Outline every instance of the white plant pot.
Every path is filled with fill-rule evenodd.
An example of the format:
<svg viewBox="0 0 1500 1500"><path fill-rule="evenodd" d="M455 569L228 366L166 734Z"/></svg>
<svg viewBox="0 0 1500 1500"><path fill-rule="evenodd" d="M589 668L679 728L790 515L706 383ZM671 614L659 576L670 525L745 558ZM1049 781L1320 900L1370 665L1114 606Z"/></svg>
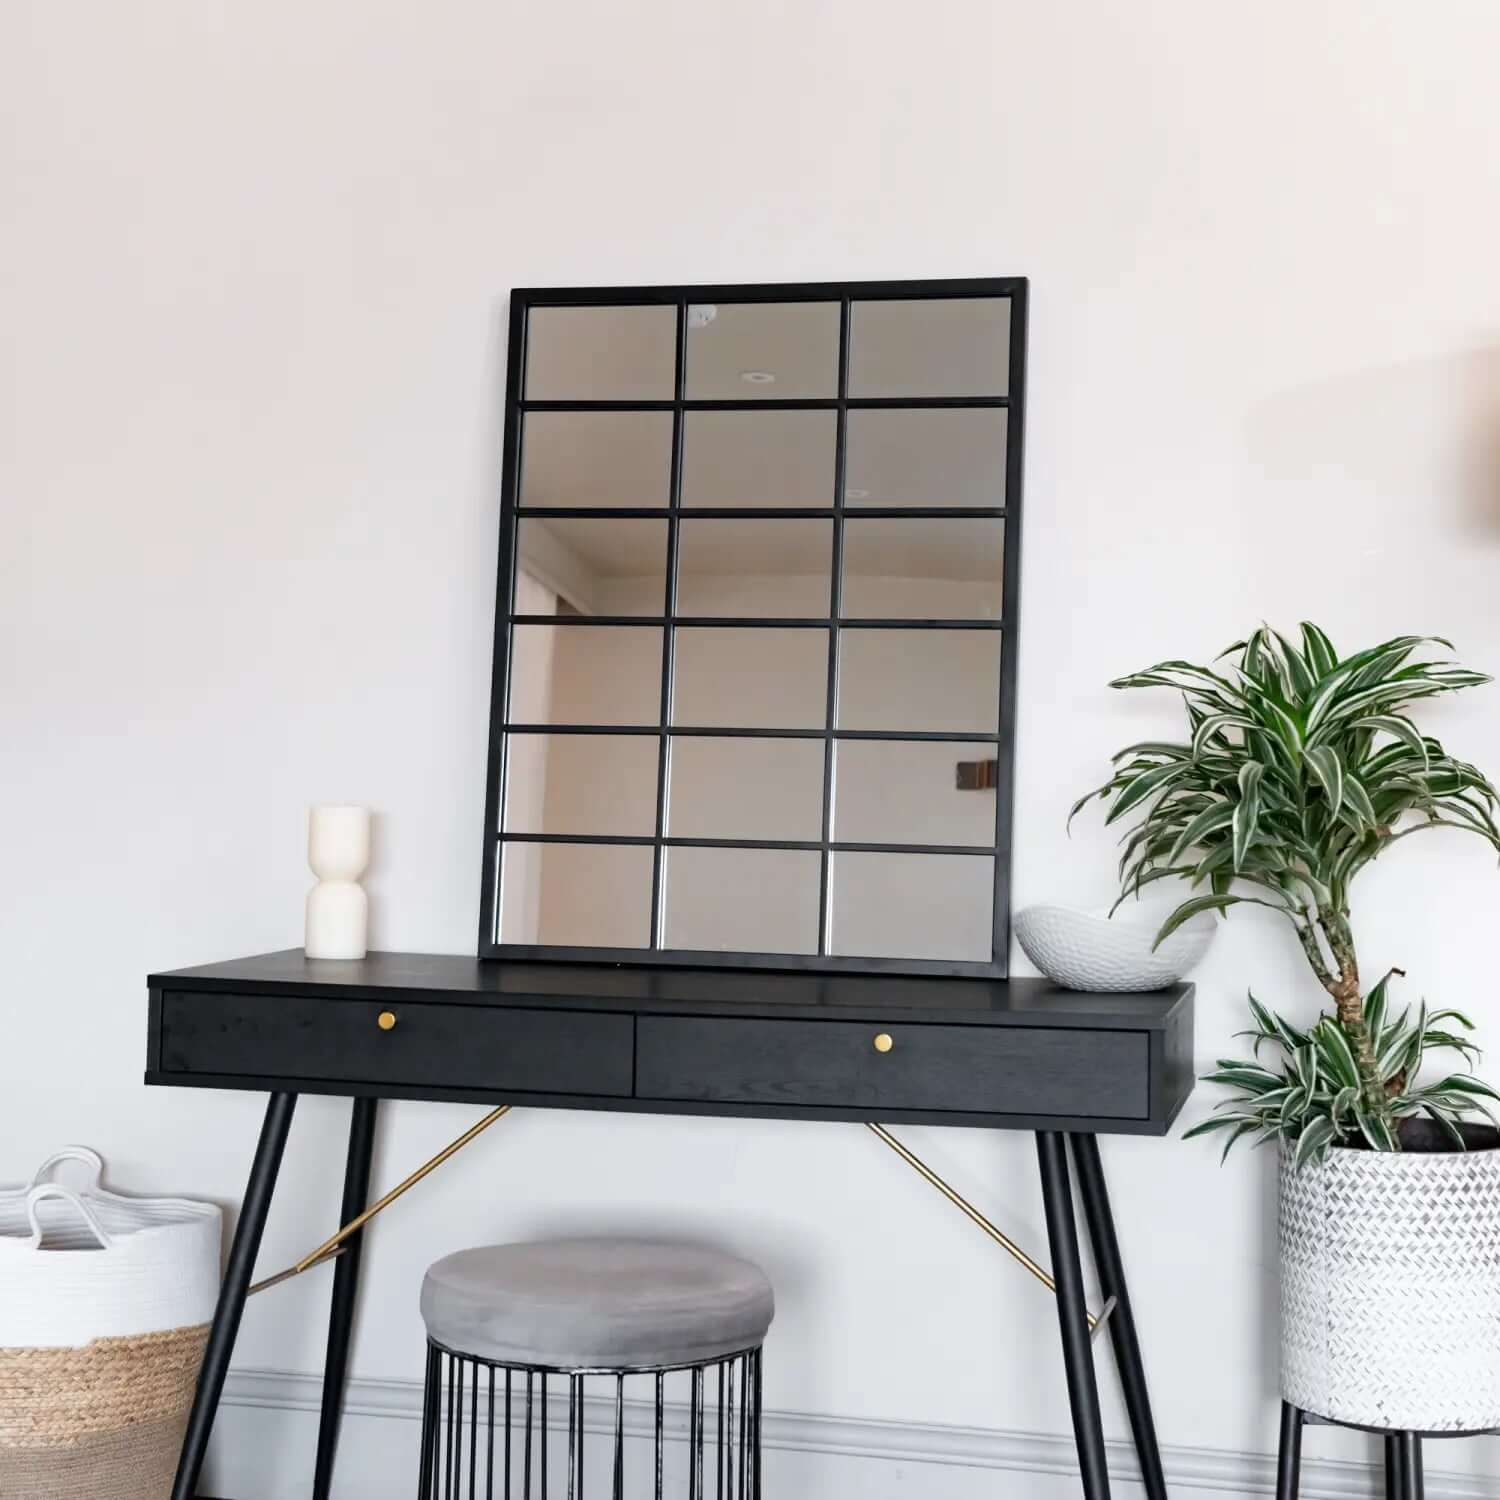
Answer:
<svg viewBox="0 0 1500 1500"><path fill-rule="evenodd" d="M1500 1427L1500 1149L1405 1151L1398 1153L1333 1148L1322 1164L1293 1168L1289 1148L1283 1145L1280 1170L1279 1231L1281 1278L1281 1384L1283 1399L1308 1412L1358 1425L1423 1432L1464 1432ZM1477 1145L1495 1145L1495 1131L1471 1126L1466 1132Z"/></svg>

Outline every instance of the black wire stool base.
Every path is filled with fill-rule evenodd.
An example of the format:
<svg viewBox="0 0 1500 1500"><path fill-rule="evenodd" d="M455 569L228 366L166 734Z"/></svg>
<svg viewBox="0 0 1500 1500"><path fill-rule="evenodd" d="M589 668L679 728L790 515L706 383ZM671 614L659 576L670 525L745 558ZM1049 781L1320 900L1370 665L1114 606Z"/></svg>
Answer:
<svg viewBox="0 0 1500 1500"><path fill-rule="evenodd" d="M427 1349L418 1500L582 1500L652 1495L698 1500L761 1500L761 1348L757 1346L716 1361L647 1369L575 1369L500 1364L429 1343ZM653 1438L649 1458L639 1440Z"/></svg>

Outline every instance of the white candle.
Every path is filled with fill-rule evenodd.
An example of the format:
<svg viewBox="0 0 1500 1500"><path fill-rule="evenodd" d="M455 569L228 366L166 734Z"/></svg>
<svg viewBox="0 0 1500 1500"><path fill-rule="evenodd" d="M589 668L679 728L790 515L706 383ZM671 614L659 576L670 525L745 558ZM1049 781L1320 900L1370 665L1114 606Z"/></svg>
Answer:
<svg viewBox="0 0 1500 1500"><path fill-rule="evenodd" d="M318 882L308 894L306 908L305 953L310 958L348 960L364 958L366 951L368 904L366 894L358 882L368 865L370 845L370 814L367 808L348 805L324 805L311 808L309 818L308 860Z"/></svg>

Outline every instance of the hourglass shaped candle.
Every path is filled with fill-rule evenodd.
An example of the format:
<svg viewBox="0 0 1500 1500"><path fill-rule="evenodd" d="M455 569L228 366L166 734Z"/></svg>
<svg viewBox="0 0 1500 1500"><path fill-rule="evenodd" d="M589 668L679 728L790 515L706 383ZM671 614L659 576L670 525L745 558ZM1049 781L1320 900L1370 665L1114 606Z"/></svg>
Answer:
<svg viewBox="0 0 1500 1500"><path fill-rule="evenodd" d="M309 819L309 865L319 881L308 894L306 909L305 952L308 958L349 960L365 958L368 908L367 895L358 882L368 865L370 846L370 814L367 808L345 805L313 806Z"/></svg>

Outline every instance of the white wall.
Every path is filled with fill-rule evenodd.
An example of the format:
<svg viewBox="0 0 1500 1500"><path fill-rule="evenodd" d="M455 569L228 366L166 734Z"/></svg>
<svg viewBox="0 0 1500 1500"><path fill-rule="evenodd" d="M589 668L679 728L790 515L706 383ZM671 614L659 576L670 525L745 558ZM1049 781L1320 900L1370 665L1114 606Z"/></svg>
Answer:
<svg viewBox="0 0 1500 1500"><path fill-rule="evenodd" d="M145 971L298 942L307 802L364 799L381 810L372 898L382 946L470 952L476 926L506 288L520 284L1024 274L1033 277L1016 899L1104 897L1111 842L1092 819L1065 838L1063 810L1119 743L1170 723L1168 705L1107 694L1106 678L1164 655L1211 653L1255 621L1317 617L1346 644L1409 628L1449 632L1477 666L1500 667L1500 219L1493 73L1500 14L1475 0L1272 0L1251 12L1192 0L1039 4L997 0L490 4L7 3L0 10L0 716L0 951L4 956L0 1177L14 1179L61 1140L96 1141L126 1184L236 1198L260 1113L255 1097L142 1090ZM382 1222L371 1241L358 1374L407 1379L420 1368L416 1284L426 1260L460 1242L602 1224L722 1237L765 1261L780 1292L767 1395L775 1410L1061 1434L1067 1422L1051 1309L1035 1288L859 1129L525 1113L508 1120ZM1165 1438L1179 1465L1272 1442L1275 1299L1270 1162L1177 1143L1114 1141L1107 1146ZM1357 919L1369 970L1402 962L1414 991L1473 1008L1500 1062L1500 1023L1486 958L1500 886L1483 850L1443 836L1407 845L1361 883ZM1201 976L1200 1055L1225 1049L1248 984L1279 1005L1316 1004L1287 936L1263 913L1233 918ZM332 1226L347 1105L305 1100L263 1252L268 1269L301 1254ZM1044 1241L1026 1138L910 1130L914 1144L1030 1246ZM1035 1475L919 1467L898 1442L887 1460L806 1459L803 1494L1033 1495ZM316 1370L326 1273L255 1301L237 1355L242 1369ZM241 1497L286 1493L269 1472L305 1439L307 1413L234 1408L223 1429ZM385 1114L375 1176L391 1182L475 1117L475 1109L395 1106ZM1430 716L1463 755L1500 765L1500 688ZM1444 1447L1432 1462L1500 1475L1493 1445ZM1366 1456L1364 1439L1317 1435L1318 1452Z"/></svg>

